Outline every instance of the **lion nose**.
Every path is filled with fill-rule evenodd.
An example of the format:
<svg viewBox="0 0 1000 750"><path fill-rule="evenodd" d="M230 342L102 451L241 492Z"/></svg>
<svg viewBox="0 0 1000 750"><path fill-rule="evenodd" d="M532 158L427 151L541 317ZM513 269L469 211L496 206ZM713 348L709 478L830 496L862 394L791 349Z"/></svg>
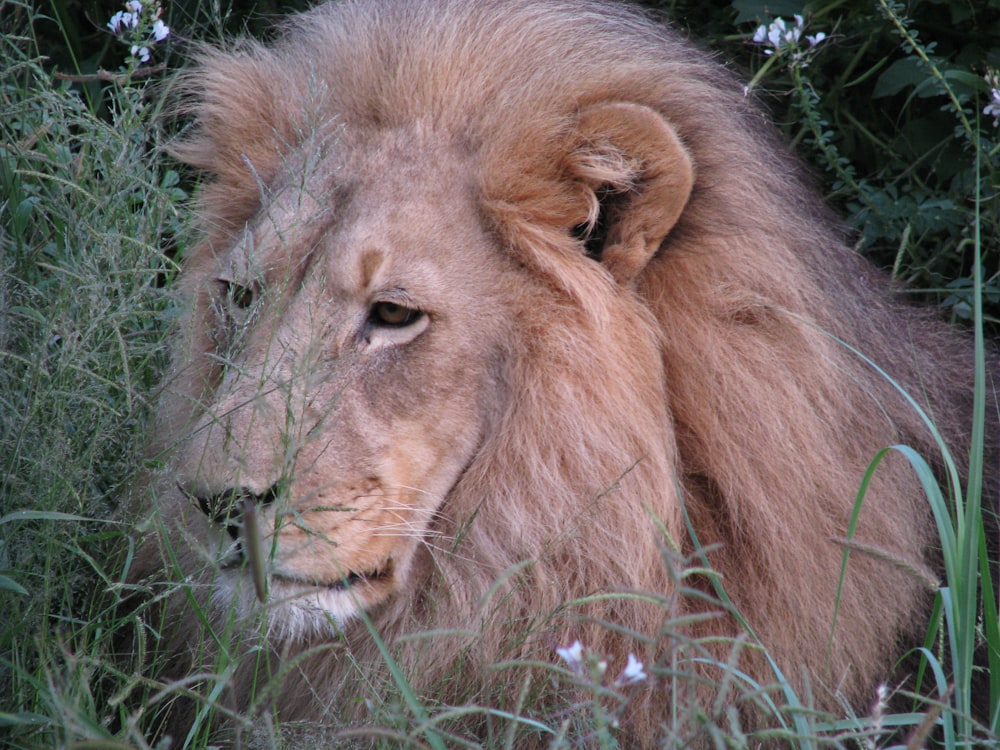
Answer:
<svg viewBox="0 0 1000 750"><path fill-rule="evenodd" d="M276 487L272 486L263 493L257 493L248 488L234 488L212 495L202 495L184 492L196 501L199 507L206 516L214 522L225 526L227 532L235 542L239 540L243 514L248 505L259 507L269 505L273 502L277 492Z"/></svg>

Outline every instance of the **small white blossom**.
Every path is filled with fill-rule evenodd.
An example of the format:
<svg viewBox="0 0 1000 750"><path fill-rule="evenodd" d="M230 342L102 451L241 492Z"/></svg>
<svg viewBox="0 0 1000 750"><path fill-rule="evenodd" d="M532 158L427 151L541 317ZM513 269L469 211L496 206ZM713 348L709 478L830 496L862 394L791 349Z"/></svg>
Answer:
<svg viewBox="0 0 1000 750"><path fill-rule="evenodd" d="M992 92L992 101L984 108L983 113L994 118L994 127L1000 126L1000 91L994 89Z"/></svg>
<svg viewBox="0 0 1000 750"><path fill-rule="evenodd" d="M1000 74L995 71L991 71L984 77L990 87L990 101L984 109L983 114L994 118L993 127L1000 127Z"/></svg>
<svg viewBox="0 0 1000 750"><path fill-rule="evenodd" d="M133 29L137 27L139 22L138 14L122 11L118 11L112 17L107 25L111 29L113 33L118 34L127 29Z"/></svg>
<svg viewBox="0 0 1000 750"><path fill-rule="evenodd" d="M644 672L644 664L638 660L633 653L628 653L628 663L617 681L619 685L631 685L646 680L648 675Z"/></svg>
<svg viewBox="0 0 1000 750"><path fill-rule="evenodd" d="M157 19L153 25L151 33L152 37L155 42L161 42L170 34L170 28L164 24L163 20Z"/></svg>
<svg viewBox="0 0 1000 750"><path fill-rule="evenodd" d="M775 18L769 25L761 25L756 29L752 38L755 43L769 46L764 51L767 56L784 51L798 51L805 26L804 16L796 14L794 18L794 26L781 17ZM827 38L825 33L821 32L813 35L804 36L810 47L815 47Z"/></svg>
<svg viewBox="0 0 1000 750"><path fill-rule="evenodd" d="M151 59L153 47L168 37L171 29L160 19L162 9L158 0L127 0L124 4L125 10L117 11L106 25L125 45L129 46L132 62L146 63Z"/></svg>
<svg viewBox="0 0 1000 750"><path fill-rule="evenodd" d="M576 640L571 646L562 648L557 648L556 653L569 665L570 669L577 673L581 672L583 665L583 647L580 641Z"/></svg>
<svg viewBox="0 0 1000 750"><path fill-rule="evenodd" d="M798 14L794 14L793 17L795 21L795 26L787 31L786 36L786 41L797 43L801 36L804 26L804 17Z"/></svg>

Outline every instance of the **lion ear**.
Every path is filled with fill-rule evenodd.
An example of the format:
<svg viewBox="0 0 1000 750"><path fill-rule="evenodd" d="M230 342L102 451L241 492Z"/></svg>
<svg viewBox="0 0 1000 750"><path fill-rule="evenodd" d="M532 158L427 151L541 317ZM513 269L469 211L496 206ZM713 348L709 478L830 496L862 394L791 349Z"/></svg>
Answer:
<svg viewBox="0 0 1000 750"><path fill-rule="evenodd" d="M570 171L575 179L584 185L589 206L586 221L573 229L590 255L604 264L619 283L630 282L646 265L678 220L690 196L694 180L694 167L690 155L672 126L655 110L639 104L616 102L591 106L581 111L575 132L577 137L571 157Z"/></svg>

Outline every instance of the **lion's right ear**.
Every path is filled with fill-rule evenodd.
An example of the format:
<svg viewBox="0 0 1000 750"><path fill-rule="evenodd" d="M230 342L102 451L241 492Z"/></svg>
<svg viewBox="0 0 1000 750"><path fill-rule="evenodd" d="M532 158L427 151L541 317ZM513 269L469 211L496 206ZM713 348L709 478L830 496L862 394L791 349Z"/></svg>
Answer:
<svg viewBox="0 0 1000 750"><path fill-rule="evenodd" d="M694 166L689 153L668 121L652 108L633 103L613 102L590 106L581 111L575 131L575 145L570 156L569 170L572 176L585 186L589 206L586 220L574 229L588 253L604 264L619 283L631 281L646 265L678 220L691 194L694 182Z"/></svg>

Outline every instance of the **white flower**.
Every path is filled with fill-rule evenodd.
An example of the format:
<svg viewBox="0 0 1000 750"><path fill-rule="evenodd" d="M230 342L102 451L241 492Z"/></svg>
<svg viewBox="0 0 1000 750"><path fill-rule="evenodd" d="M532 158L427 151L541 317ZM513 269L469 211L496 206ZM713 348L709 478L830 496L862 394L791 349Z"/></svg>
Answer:
<svg viewBox="0 0 1000 750"><path fill-rule="evenodd" d="M581 672L583 664L583 647L580 641L576 640L571 646L562 648L557 648L556 652L569 666L571 670L578 673Z"/></svg>
<svg viewBox="0 0 1000 750"><path fill-rule="evenodd" d="M983 110L983 114L994 118L994 127L1000 126L1000 74L992 70L984 77L990 87L990 94L991 100Z"/></svg>
<svg viewBox="0 0 1000 750"><path fill-rule="evenodd" d="M644 664L638 660L633 653L628 653L628 662L624 670L617 681L619 685L630 685L647 679L647 675L644 671Z"/></svg>
<svg viewBox="0 0 1000 750"><path fill-rule="evenodd" d="M145 63L150 60L153 46L167 38L171 29L160 19L162 8L157 0L127 0L124 4L125 10L116 12L107 24L108 28L130 47L130 53L133 60Z"/></svg>
<svg viewBox="0 0 1000 750"><path fill-rule="evenodd" d="M1000 91L996 90L992 90L993 101L984 108L983 114L994 117L994 127L1000 126Z"/></svg>
<svg viewBox="0 0 1000 750"><path fill-rule="evenodd" d="M780 17L774 19L770 24L758 26L752 38L754 43L766 45L770 48L764 50L765 54L769 55L786 50L797 50L805 27L804 17L795 13L793 26ZM821 32L814 35L809 35L805 37L810 47L814 47L823 41L826 37L825 33Z"/></svg>
<svg viewBox="0 0 1000 750"><path fill-rule="evenodd" d="M113 33L118 34L122 31L129 28L136 28L139 22L138 15L130 12L118 11L112 17L107 26L111 29Z"/></svg>
<svg viewBox="0 0 1000 750"><path fill-rule="evenodd" d="M785 46L790 47L797 47L803 25L803 16L795 15L796 26L788 27L784 19L780 18L775 19L770 32L768 38L774 48L777 49Z"/></svg>
<svg viewBox="0 0 1000 750"><path fill-rule="evenodd" d="M170 28L164 24L162 20L158 19L153 24L151 33L152 37L155 42L161 42L170 34Z"/></svg>

